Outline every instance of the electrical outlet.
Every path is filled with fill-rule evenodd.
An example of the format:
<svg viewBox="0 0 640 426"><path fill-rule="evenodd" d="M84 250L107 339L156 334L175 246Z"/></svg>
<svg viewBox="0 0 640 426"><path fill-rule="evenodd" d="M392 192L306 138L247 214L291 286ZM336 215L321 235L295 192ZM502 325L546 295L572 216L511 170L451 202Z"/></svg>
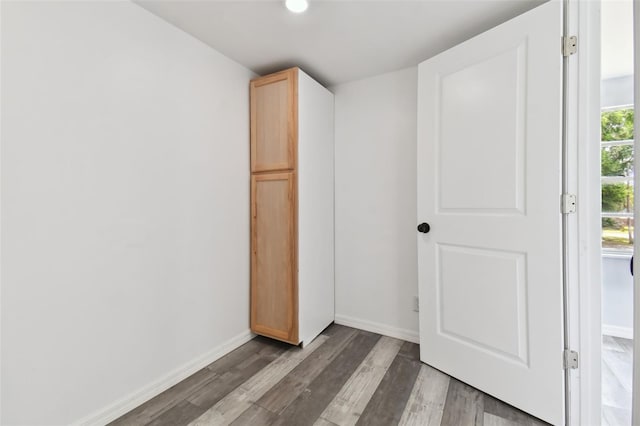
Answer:
<svg viewBox="0 0 640 426"><path fill-rule="evenodd" d="M419 298L418 296L414 296L413 299L413 311L415 312L419 312Z"/></svg>

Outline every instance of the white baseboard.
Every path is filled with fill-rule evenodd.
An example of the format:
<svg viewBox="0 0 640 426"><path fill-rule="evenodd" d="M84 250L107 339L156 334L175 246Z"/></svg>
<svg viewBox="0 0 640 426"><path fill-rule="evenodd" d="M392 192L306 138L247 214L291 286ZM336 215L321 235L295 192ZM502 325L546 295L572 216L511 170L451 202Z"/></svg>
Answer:
<svg viewBox="0 0 640 426"><path fill-rule="evenodd" d="M413 331L375 322L342 315L335 315L335 324L343 325L396 338L415 343L419 343L419 336L418 332Z"/></svg>
<svg viewBox="0 0 640 426"><path fill-rule="evenodd" d="M250 340L255 336L250 331L246 330L200 356L175 369L164 376L128 395L74 423L73 426L102 426L116 419L161 393Z"/></svg>
<svg viewBox="0 0 640 426"><path fill-rule="evenodd" d="M633 329L629 327L624 327L608 325L602 324L602 334L610 336L623 338L628 339L633 339Z"/></svg>

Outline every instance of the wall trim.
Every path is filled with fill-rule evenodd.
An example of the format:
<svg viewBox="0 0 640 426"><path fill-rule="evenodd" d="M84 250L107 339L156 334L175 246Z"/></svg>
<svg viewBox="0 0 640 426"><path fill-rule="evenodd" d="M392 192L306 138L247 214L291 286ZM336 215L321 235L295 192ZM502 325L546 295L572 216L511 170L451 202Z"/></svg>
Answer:
<svg viewBox="0 0 640 426"><path fill-rule="evenodd" d="M116 419L161 393L245 343L252 339L255 335L248 330L246 330L203 354L175 369L165 375L105 407L94 412L72 424L72 426L102 426Z"/></svg>
<svg viewBox="0 0 640 426"><path fill-rule="evenodd" d="M363 330L380 334L391 337L400 339L414 343L419 343L419 336L418 332L371 321L365 320L343 315L335 314L335 323L341 325L347 326Z"/></svg>
<svg viewBox="0 0 640 426"><path fill-rule="evenodd" d="M629 327L625 327L602 324L602 334L604 335L622 338L629 339L633 339L633 328Z"/></svg>

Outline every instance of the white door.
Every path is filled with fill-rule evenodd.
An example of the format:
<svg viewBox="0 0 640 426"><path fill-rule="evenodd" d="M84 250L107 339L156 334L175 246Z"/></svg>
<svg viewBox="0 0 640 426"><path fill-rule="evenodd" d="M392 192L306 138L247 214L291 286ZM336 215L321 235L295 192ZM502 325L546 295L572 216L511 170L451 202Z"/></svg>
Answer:
<svg viewBox="0 0 640 426"><path fill-rule="evenodd" d="M561 20L560 2L552 1L436 56L419 65L418 118L418 221L430 224L429 233L418 233L420 308L420 356L422 361L466 383L553 424L562 424L564 415L563 370L561 179L561 103L562 91Z"/></svg>

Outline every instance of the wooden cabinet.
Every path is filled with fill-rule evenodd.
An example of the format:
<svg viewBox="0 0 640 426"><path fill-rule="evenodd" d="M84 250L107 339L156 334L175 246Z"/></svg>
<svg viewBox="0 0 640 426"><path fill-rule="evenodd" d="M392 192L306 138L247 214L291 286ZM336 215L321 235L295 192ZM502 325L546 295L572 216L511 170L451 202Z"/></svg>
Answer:
<svg viewBox="0 0 640 426"><path fill-rule="evenodd" d="M292 170L296 167L297 125L297 74L294 69L274 74L252 81L251 86L251 172L258 172L278 170Z"/></svg>
<svg viewBox="0 0 640 426"><path fill-rule="evenodd" d="M292 342L298 338L296 317L298 305L297 294L296 211L295 200L296 190L294 172L258 174L252 176L252 245L253 249L252 264L251 311L253 332Z"/></svg>
<svg viewBox="0 0 640 426"><path fill-rule="evenodd" d="M334 248L333 193L334 189L333 94L299 69L294 68L252 80L250 85L251 97L251 329L255 333L294 344L308 343L334 320Z"/></svg>

